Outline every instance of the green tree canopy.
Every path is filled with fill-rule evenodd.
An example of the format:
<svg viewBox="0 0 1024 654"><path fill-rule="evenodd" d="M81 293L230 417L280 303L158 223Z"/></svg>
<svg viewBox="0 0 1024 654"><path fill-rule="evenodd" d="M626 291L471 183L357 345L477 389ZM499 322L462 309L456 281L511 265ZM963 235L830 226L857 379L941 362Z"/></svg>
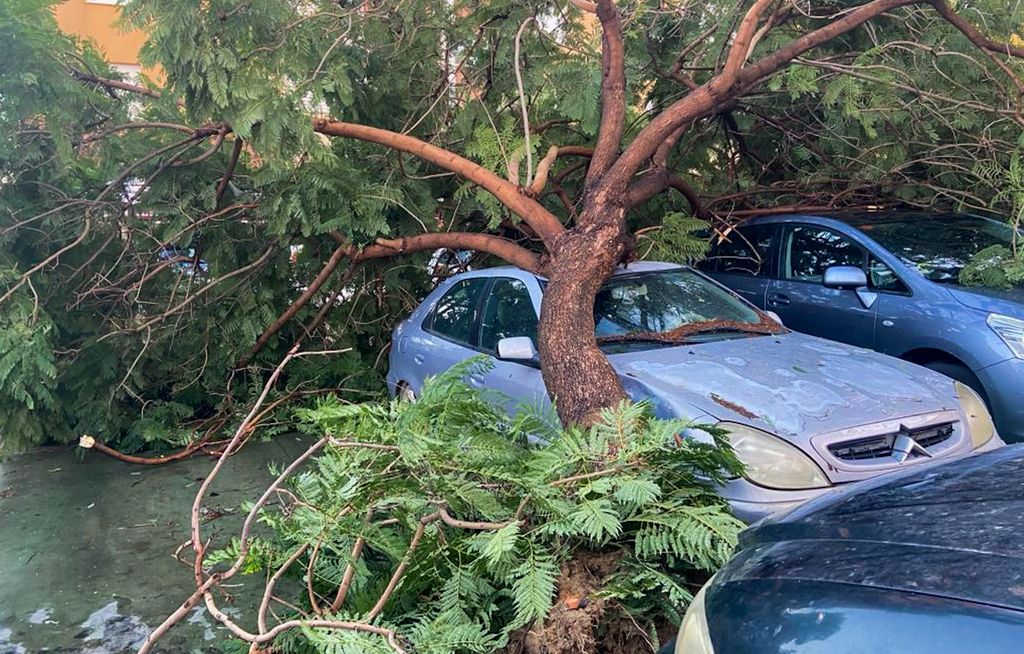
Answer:
<svg viewBox="0 0 1024 654"><path fill-rule="evenodd" d="M543 317L540 343L546 378L575 420L621 397L585 327L594 285L619 262L648 254L693 256L692 219L728 224L757 212L800 206L912 206L998 210L999 179L976 173L976 162L1006 167L1021 138L1021 10L996 0L944 0L631 2L380 1L140 0L125 5L125 20L149 33L144 62L163 71L159 80L124 80L102 63L90 46L58 33L46 0L0 0L0 280L0 451L88 434L132 448L193 443L225 424L291 344L306 338L346 353L295 362L280 393L302 398L323 388L378 390L389 329L432 282L425 263L437 247L464 248L551 274L551 288L573 312ZM589 379L593 399L574 398L568 379ZM552 356L571 342L580 355ZM569 264L592 261L590 272Z"/></svg>

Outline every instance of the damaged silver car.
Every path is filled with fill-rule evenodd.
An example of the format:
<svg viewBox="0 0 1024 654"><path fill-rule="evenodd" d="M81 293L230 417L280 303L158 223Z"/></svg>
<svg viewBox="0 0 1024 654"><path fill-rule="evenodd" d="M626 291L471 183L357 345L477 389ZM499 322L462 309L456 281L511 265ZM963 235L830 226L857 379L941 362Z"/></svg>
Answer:
<svg viewBox="0 0 1024 654"><path fill-rule="evenodd" d="M836 487L933 460L954 458L1004 445L983 402L972 389L928 369L863 349L792 332L730 291L692 269L668 263L643 262L620 269L598 294L594 310L597 338L632 399L651 401L657 416L687 418L695 425L684 436L700 439L710 436L696 425L712 425L726 432L746 470L744 477L728 482L721 490L740 518L750 522L828 492ZM521 269L502 267L460 274L442 283L394 333L388 382L391 394L414 400L425 379L481 352L494 358L492 368L471 373L469 383L496 390L508 397L511 411L523 405L543 406L549 403L538 363L535 340L545 280Z"/></svg>

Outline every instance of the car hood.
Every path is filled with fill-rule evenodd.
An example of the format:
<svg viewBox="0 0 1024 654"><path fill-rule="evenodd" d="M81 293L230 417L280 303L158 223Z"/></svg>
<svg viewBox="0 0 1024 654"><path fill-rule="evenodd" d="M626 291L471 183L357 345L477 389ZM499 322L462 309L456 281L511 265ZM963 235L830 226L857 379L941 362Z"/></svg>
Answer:
<svg viewBox="0 0 1024 654"><path fill-rule="evenodd" d="M953 298L965 306L982 311L999 313L1020 319L1024 319L1024 289L1018 288L1007 290L1001 290L982 287L973 287L967 288L951 286L948 289Z"/></svg>
<svg viewBox="0 0 1024 654"><path fill-rule="evenodd" d="M1024 610L1024 443L951 462L921 466L866 482L860 483L807 503L785 515L769 518L741 534L741 551L724 572L723 579L776 578L815 580L918 592Z"/></svg>
<svg viewBox="0 0 1024 654"><path fill-rule="evenodd" d="M796 333L721 340L709 343L659 348L611 355L610 360L634 396L646 394L657 404L668 404L676 415L693 418L698 411L715 419L747 424L795 441L805 442L813 435L838 429L934 411L959 408L952 381L927 369L878 353Z"/></svg>

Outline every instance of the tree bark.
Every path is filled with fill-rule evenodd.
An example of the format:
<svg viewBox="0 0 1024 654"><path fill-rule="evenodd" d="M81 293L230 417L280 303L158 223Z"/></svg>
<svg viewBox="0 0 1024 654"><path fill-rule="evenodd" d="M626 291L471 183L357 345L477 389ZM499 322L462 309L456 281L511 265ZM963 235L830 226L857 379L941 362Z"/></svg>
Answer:
<svg viewBox="0 0 1024 654"><path fill-rule="evenodd" d="M560 235L556 241L545 269L547 279L538 334L538 347L543 378L563 424L590 425L598 418L601 410L610 407L627 398L617 374L596 342L593 309L597 292L631 251L631 238L626 229L624 204L604 202L585 207L579 226Z"/></svg>

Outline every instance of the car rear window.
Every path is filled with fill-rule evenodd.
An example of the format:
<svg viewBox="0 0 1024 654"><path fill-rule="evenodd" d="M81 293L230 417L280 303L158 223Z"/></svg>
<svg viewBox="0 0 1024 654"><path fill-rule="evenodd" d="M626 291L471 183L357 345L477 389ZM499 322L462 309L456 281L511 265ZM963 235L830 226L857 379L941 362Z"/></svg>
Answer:
<svg viewBox="0 0 1024 654"><path fill-rule="evenodd" d="M772 239L774 231L774 225L754 225L731 230L720 236L716 235L712 240L712 250L705 262L700 265L701 269L720 273L751 277L761 277L770 275L770 262Z"/></svg>

